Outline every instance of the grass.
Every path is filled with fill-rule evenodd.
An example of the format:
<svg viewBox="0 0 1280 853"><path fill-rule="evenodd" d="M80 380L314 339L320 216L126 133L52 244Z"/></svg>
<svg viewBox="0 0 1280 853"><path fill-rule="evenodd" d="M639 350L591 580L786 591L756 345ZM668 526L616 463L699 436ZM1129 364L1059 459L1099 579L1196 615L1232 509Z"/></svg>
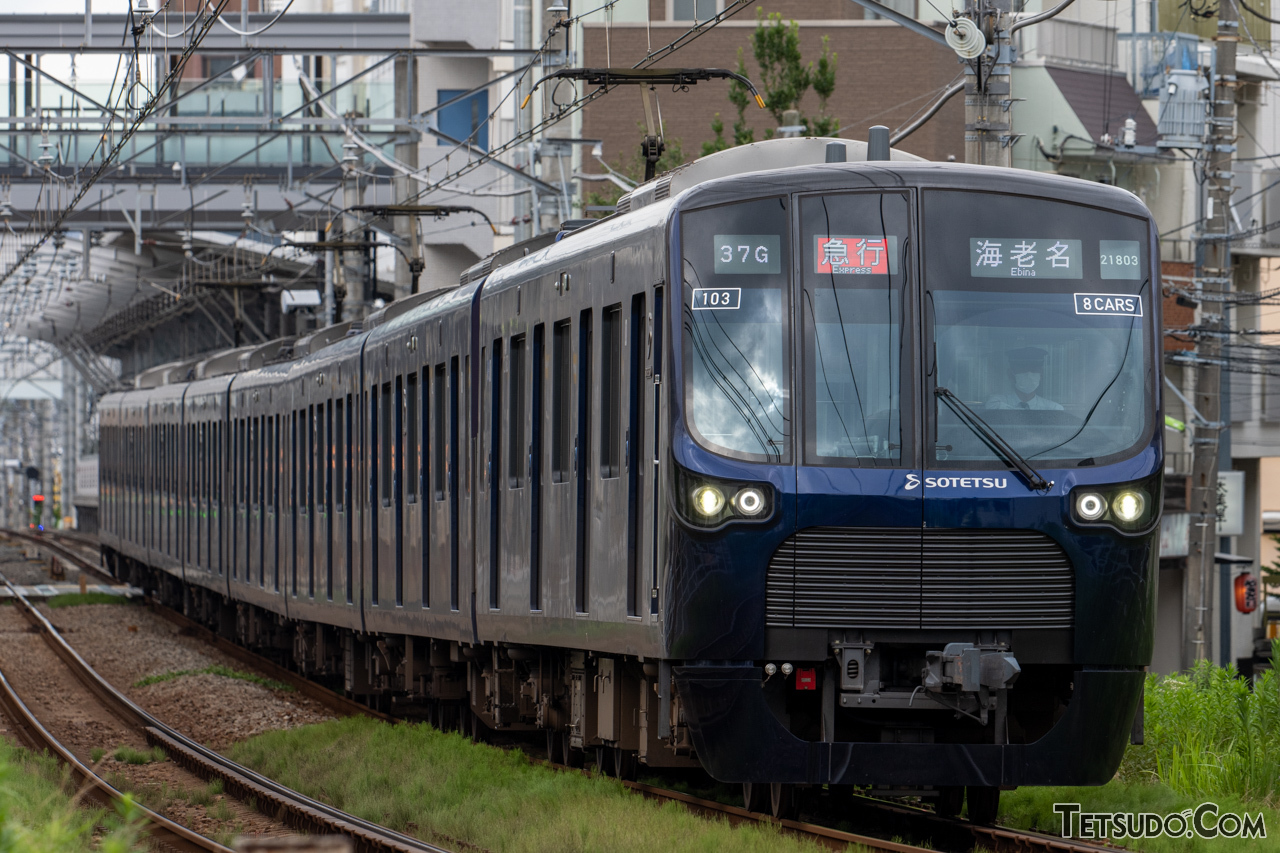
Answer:
<svg viewBox="0 0 1280 853"><path fill-rule="evenodd" d="M820 849L814 845L781 834L771 826L730 827L727 822L696 816L678 804L659 804L629 792L617 781L559 772L531 763L524 754L471 743L456 733L442 733L426 725L393 725L362 718L349 718L295 729L267 732L231 747L230 757L288 786L354 814L427 840L457 846L459 841L502 853L559 853L563 851L629 851L648 848L669 851L796 851Z"/></svg>
<svg viewBox="0 0 1280 853"><path fill-rule="evenodd" d="M292 692L294 688L290 685L255 674L237 670L221 665L212 665L201 669L193 670L177 670L159 674L147 676L135 682L133 687L142 687L193 675L210 674L222 677L240 680L260 685L269 689L285 692Z"/></svg>
<svg viewBox="0 0 1280 853"><path fill-rule="evenodd" d="M75 606L103 604L130 604L137 603L136 600L120 595L98 592L91 592L87 593L73 593L61 594L49 597L45 602L50 609L55 609Z"/></svg>
<svg viewBox="0 0 1280 853"><path fill-rule="evenodd" d="M124 853L138 848L141 825L140 815L128 797L118 813L79 808L74 801L74 789L65 773L51 757L35 754L0 741L0 853L76 853L93 848L102 853Z"/></svg>
<svg viewBox="0 0 1280 853"><path fill-rule="evenodd" d="M165 751L159 747L153 747L148 750L137 750L127 746L121 746L114 751L113 758L118 762L134 765L142 765L161 762L167 758Z"/></svg>
<svg viewBox="0 0 1280 853"><path fill-rule="evenodd" d="M1062 818L1052 810L1054 802L1080 802L1083 811L1173 814L1213 801L1222 812L1264 814L1271 839L1170 839L1124 840L1125 847L1147 851L1280 850L1280 680L1273 669L1265 671L1252 683L1239 677L1233 666L1221 667L1202 661L1190 672L1167 676L1148 675L1145 687L1144 745L1129 747L1114 780L1102 787L1025 788L1002 795L1000 821L1009 826L1059 833ZM1280 645L1273 643L1273 659L1280 658Z"/></svg>

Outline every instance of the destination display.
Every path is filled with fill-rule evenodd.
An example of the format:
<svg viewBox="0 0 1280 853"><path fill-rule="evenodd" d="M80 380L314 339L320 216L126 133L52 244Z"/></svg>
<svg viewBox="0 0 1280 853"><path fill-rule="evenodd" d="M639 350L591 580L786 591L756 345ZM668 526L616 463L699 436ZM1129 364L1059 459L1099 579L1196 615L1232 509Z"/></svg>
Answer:
<svg viewBox="0 0 1280 853"><path fill-rule="evenodd" d="M970 274L976 277L1005 278L1027 277L1071 279L1083 278L1082 241L1070 239L1036 238L970 238Z"/></svg>
<svg viewBox="0 0 1280 853"><path fill-rule="evenodd" d="M714 272L719 275L752 274L779 274L781 270L781 237L777 235L713 235L714 257Z"/></svg>
<svg viewBox="0 0 1280 853"><path fill-rule="evenodd" d="M815 274L851 275L862 274L896 274L898 270L897 235L883 235L868 236L814 235Z"/></svg>

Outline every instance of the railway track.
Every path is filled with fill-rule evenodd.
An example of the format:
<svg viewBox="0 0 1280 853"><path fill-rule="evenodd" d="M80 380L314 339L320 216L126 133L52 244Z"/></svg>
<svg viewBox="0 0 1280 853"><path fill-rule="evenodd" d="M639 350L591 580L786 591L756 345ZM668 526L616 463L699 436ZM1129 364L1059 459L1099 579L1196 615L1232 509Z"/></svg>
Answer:
<svg viewBox="0 0 1280 853"><path fill-rule="evenodd" d="M939 817L933 811L900 803L859 796L849 798L854 812L885 829L885 834L919 838L930 846L924 847L865 834L852 833L819 824L777 819L738 807L644 783L623 780L622 785L648 798L679 803L692 811L725 819L735 825L750 823L774 824L787 833L810 839L829 849L842 850L854 845L897 853L915 853L919 851L984 849L999 853L1111 853L1118 849L1034 832L974 824L964 820ZM237 778L218 775L233 794L257 797L260 802L273 802L253 787L237 788L239 778L303 798L307 806L298 810L296 826L316 832L325 810L352 822L360 820L297 794L194 743L195 750L181 748L185 739L147 714L100 679L35 609L27 605L63 650L58 655L72 657L95 684L115 695L143 720L149 741L166 749L174 760L206 778L215 778L216 766L203 771L201 761L216 760L232 767ZM214 633L185 615L153 602L152 611L237 660L315 700L341 715L359 714L394 723L395 719L321 686ZM86 572L102 572L81 554L50 537L5 530L0 534L20 538L55 552ZM531 759L564 772L580 772L541 759ZM393 850L397 847L361 847L357 842L357 849ZM430 845L408 849L441 850ZM362 821L363 828L382 829ZM399 837L420 845L417 839ZM114 582L104 571L101 576Z"/></svg>
<svg viewBox="0 0 1280 853"><path fill-rule="evenodd" d="M122 803L124 795L81 761L44 727L17 694L4 674L0 672L0 706L15 725L21 740L31 749L50 752L69 768L79 787L91 801L100 806L113 809ZM152 841L166 848L183 853L202 851L209 853L231 853L229 848L202 836L135 802L134 807L142 812L146 833Z"/></svg>
<svg viewBox="0 0 1280 853"><path fill-rule="evenodd" d="M254 800L257 809L304 833L341 835L351 838L354 849L363 853L450 853L449 850L385 828L300 794L239 765L174 730L126 698L89 666L40 612L7 580L3 581L26 618L37 629L62 662L113 714L139 730L151 745L162 747L175 764L206 780L221 780L225 791L242 801ZM96 775L41 726L7 681L3 681L6 709L23 730L39 739L35 745L49 748L109 800L120 795ZM186 850L228 850L152 812L148 816L161 820L156 831L165 834L164 842L169 845L168 835L177 835Z"/></svg>

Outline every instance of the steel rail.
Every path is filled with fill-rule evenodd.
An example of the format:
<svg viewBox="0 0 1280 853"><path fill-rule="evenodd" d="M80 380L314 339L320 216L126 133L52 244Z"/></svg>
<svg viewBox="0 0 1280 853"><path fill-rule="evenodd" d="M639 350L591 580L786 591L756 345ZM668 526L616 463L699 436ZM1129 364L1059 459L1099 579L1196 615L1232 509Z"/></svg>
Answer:
<svg viewBox="0 0 1280 853"><path fill-rule="evenodd" d="M151 715L114 688L71 647L52 624L6 579L5 584L29 621L33 623L53 650L87 688L124 721L140 729L152 745L163 747L175 763L205 779L221 779L227 791L242 800L255 799L259 810L305 832L341 834L350 838L359 853L452 853L446 849L381 826L294 791L228 759L176 731Z"/></svg>
<svg viewBox="0 0 1280 853"><path fill-rule="evenodd" d="M99 565L93 564L82 555L75 552L65 545L59 543L48 537L10 529L1 529L0 536L24 540L43 548L71 562L80 570L104 582L111 583L118 583L117 579L112 577L106 570Z"/></svg>
<svg viewBox="0 0 1280 853"><path fill-rule="evenodd" d="M34 714L18 695L4 674L0 671L0 706L16 726L21 740L34 750L46 750L54 755L69 768L87 797L100 806L113 808L124 800L124 794L111 785L90 767L82 762L39 722ZM202 836L135 802L132 807L140 810L146 823L146 833L153 840L180 853L199 851L203 853L231 853L229 848Z"/></svg>
<svg viewBox="0 0 1280 853"><path fill-rule="evenodd" d="M371 708L302 676L219 635L198 622L173 609L150 599L147 603L152 612L181 628L184 632L210 645L241 663L256 669L271 679L287 684L300 694L310 698L339 715L362 715L393 723L399 719ZM0 530L0 536L13 536L31 541L39 547L55 552L83 571L101 573L88 559L64 547L56 539L64 536L68 539L86 547L92 546L86 537L61 534L57 537L46 534L27 534L20 531ZM113 582L117 580L102 572L100 576Z"/></svg>

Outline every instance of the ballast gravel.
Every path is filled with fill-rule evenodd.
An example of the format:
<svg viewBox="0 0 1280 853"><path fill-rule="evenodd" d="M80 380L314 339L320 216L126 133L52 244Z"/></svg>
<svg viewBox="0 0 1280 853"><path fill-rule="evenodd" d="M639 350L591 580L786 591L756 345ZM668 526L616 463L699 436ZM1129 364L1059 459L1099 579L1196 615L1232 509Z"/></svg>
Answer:
<svg viewBox="0 0 1280 853"><path fill-rule="evenodd" d="M139 605L90 605L53 609L40 605L43 612L85 660L108 681L160 720L216 751L265 731L298 727L333 719L320 704L300 694L271 689L251 682L210 674L187 675L135 688L134 684L146 678L182 671L198 671L218 664L239 672L247 667L184 633L180 628Z"/></svg>

